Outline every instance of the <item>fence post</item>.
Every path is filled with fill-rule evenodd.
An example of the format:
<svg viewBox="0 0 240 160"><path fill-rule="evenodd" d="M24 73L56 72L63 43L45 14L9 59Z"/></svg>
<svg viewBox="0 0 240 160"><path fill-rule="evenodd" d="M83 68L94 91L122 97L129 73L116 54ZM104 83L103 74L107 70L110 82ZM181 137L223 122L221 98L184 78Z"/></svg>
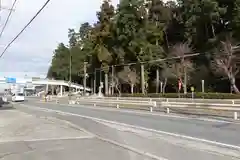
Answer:
<svg viewBox="0 0 240 160"><path fill-rule="evenodd" d="M238 118L237 112L234 112L234 120L237 120Z"/></svg>
<svg viewBox="0 0 240 160"><path fill-rule="evenodd" d="M156 101L153 101L153 107L157 107L157 105Z"/></svg>
<svg viewBox="0 0 240 160"><path fill-rule="evenodd" d="M153 107L150 107L150 112L153 112Z"/></svg>
<svg viewBox="0 0 240 160"><path fill-rule="evenodd" d="M168 107L166 112L167 112L168 115L170 112L169 108Z"/></svg>

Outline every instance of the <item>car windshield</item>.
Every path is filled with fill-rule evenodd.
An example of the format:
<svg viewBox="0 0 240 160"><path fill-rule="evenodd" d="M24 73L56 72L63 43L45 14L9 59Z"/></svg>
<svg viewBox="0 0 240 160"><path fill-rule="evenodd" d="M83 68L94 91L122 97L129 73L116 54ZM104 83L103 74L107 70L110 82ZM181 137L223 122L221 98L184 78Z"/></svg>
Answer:
<svg viewBox="0 0 240 160"><path fill-rule="evenodd" d="M19 96L23 96L23 93L18 93L17 95Z"/></svg>

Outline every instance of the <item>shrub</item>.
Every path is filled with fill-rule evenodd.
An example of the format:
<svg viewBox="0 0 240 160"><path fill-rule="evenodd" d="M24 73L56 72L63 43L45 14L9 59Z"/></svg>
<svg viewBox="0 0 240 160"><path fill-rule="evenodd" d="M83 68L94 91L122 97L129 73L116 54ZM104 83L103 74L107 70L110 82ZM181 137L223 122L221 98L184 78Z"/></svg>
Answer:
<svg viewBox="0 0 240 160"><path fill-rule="evenodd" d="M172 93L158 94L154 93L144 94L141 93L129 94L124 93L120 96L123 97L143 97L160 98L192 98L192 93L182 94L184 93L177 94L179 93ZM198 93L194 93L194 98L214 99L240 99L240 94L221 93L206 93L196 92ZM118 95L113 95L116 96Z"/></svg>

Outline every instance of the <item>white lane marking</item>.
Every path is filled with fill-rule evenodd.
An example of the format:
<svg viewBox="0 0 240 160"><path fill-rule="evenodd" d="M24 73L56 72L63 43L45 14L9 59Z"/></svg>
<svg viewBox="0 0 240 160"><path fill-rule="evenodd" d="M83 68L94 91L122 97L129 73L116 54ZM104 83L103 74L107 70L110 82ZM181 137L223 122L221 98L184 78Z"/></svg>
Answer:
<svg viewBox="0 0 240 160"><path fill-rule="evenodd" d="M205 139L198 138L184 135L174 133L158 130L152 129L138 126L127 124L114 121L111 121L103 119L93 117L89 116L79 115L81 114L75 114L73 113L56 110L43 108L41 107L28 107L27 105L21 104L21 106L24 106L31 109L42 110L48 112L53 112L60 113L62 114L75 116L89 119L93 120L98 121L109 123L117 125L121 125L127 127L131 127L137 129L146 130L144 131L149 131L161 134L165 134L165 135L177 137L190 140L202 142L214 145L223 146L221 147L226 147L234 149L240 150L240 146L233 145L229 144L221 143L222 142L213 141Z"/></svg>
<svg viewBox="0 0 240 160"><path fill-rule="evenodd" d="M94 137L98 139L107 143L109 143L120 147L125 149L136 153L140 155L147 156L145 157L150 157L151 159L160 160L169 160L167 159L166 158L157 156L148 152L143 151L136 148L132 147L131 146L119 143L116 141L104 138L88 131L82 128L80 128L80 129L89 134L93 136L90 138L94 138ZM59 114L66 115L70 115L72 114L68 114L64 112L59 111L61 112L59 112L54 110L41 108L42 107L30 107L29 105L21 104L20 105L20 106L35 110L49 112L55 112ZM71 123L67 121L66 121L66 123ZM74 127L77 128L79 127ZM37 108L39 109L36 109Z"/></svg>
<svg viewBox="0 0 240 160"><path fill-rule="evenodd" d="M147 112L136 111L132 111L124 109L118 109L112 108L100 107L96 107L86 106L80 104L78 104L82 106L75 105L63 104L57 104L63 106L76 107L76 108L78 107L90 109L99 110L103 110L115 112L128 113L139 115L149 115L165 117L174 118L190 120L196 120L210 122L226 123L229 124L240 124L240 123L228 121L222 120L212 119L200 117L199 118L195 117L190 117L175 115L169 115L158 113L150 113L146 111ZM46 102L38 102L36 103L46 104ZM48 103L47 104L55 105L56 104Z"/></svg>
<svg viewBox="0 0 240 160"><path fill-rule="evenodd" d="M62 140L69 140L84 139L90 139L95 137L92 135L87 135L89 136L74 137L70 137L72 136L68 137L54 138L35 138L31 139L19 140L17 139L13 140L15 139L9 140L2 140L1 139L0 144L12 142L32 142L43 141L47 141Z"/></svg>
<svg viewBox="0 0 240 160"><path fill-rule="evenodd" d="M111 141L113 140L103 138L99 136L96 136L97 138L103 141L114 144L121 147L134 152L138 153L142 155L147 156L153 159L160 160L168 160L168 159L154 155L148 152L145 152L129 146L130 145L125 145L117 142L115 141Z"/></svg>

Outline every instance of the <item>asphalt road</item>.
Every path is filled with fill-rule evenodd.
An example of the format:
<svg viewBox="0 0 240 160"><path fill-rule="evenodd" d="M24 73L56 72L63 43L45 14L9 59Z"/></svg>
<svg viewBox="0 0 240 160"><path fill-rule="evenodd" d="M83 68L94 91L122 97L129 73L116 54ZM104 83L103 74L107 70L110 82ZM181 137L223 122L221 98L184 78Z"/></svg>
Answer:
<svg viewBox="0 0 240 160"><path fill-rule="evenodd" d="M30 101L27 103L39 107L44 108L48 108L61 111L66 112L88 116L99 118L111 121L115 121L123 123L162 131L167 132L194 137L222 143L233 145L240 146L240 135L239 137L240 129L240 124L223 122L217 121L206 121L195 119L180 118L172 117L160 116L156 115L136 114L134 112L128 113L124 113L120 112L111 110L106 110L102 109L102 110L86 107L72 107L67 105L49 104L47 105L43 103L37 103Z"/></svg>
<svg viewBox="0 0 240 160"><path fill-rule="evenodd" d="M4 105L5 110L0 110L0 159L9 160L57 160L65 160L71 158L71 160L87 159L94 160L110 160L114 159L119 160L151 160L151 158L136 153L119 146L104 141L97 138L93 135L83 130L79 127L68 122L53 117L55 116L42 113L39 117L39 112L29 112L14 108L6 108Z"/></svg>
<svg viewBox="0 0 240 160"><path fill-rule="evenodd" d="M83 117L78 115L85 115L89 113L90 108L75 108L79 111L72 110L72 107L56 105L53 105L46 103L39 104L35 102L25 102L23 103L13 104L16 109L33 117L40 118L44 120L49 119L55 119L56 123L56 126L50 126L42 125L42 130L40 125L32 124L32 120L25 120L25 122L31 122L31 126L25 132L29 134L33 132L34 133L41 137L39 133L45 133L41 136L46 137L53 136L62 137L64 132L69 135L74 135L78 130L74 130L75 126L82 128L80 129L79 137L84 132L90 133L95 137L88 139L59 140L55 141L49 140L40 143L32 141L21 143L14 143L9 142L10 147L7 147L8 150L14 149L21 155L21 159L29 159L29 157L49 159L54 159L58 158L63 159L73 154L74 155L73 159L77 159L77 156L82 157L88 157L88 159L113 159L112 155L116 155L115 159L135 160L139 159L172 160L180 160L178 159L191 160L193 159L198 160L206 159L213 160L233 160L240 159L240 149L230 149L227 147L218 146L196 141L153 132L111 123L106 121L105 122L90 118ZM127 121L135 121L135 116L138 117L138 121L143 124L146 119L146 116L140 116L136 114L131 115L130 113L104 111L105 113L114 117L121 122L125 117ZM59 121L66 122L74 126L74 128L65 126L62 131L56 131ZM15 149L27 147L34 151L24 151ZM91 116L103 115L102 110L94 110L98 112ZM6 145L0 145L0 152L5 149ZM66 113L56 113L56 111L60 109ZM27 128L21 126L22 122L18 121L21 129ZM15 159L10 155L6 155L11 160ZM152 120L157 117L148 115L150 116ZM75 114L65 114L71 112ZM43 110L39 108L48 108ZM41 151L43 147L45 151ZM24 137L29 138L29 135ZM47 129L47 131L41 131ZM97 153L102 153L102 155Z"/></svg>

